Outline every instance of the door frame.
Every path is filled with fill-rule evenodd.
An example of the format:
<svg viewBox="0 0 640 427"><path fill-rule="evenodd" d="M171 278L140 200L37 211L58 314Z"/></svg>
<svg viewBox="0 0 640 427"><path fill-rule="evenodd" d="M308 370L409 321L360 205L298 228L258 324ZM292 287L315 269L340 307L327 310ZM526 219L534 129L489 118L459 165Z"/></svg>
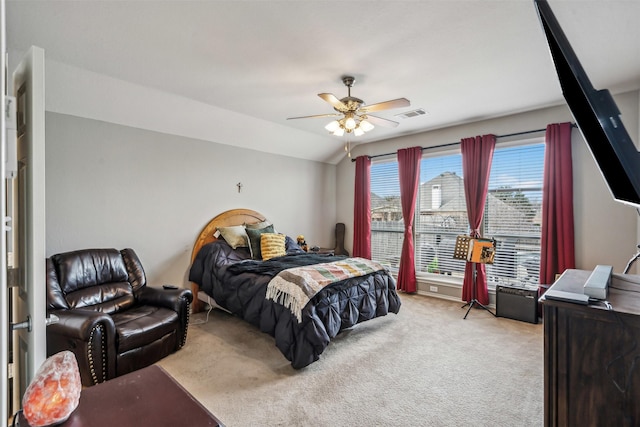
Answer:
<svg viewBox="0 0 640 427"><path fill-rule="evenodd" d="M9 322L8 309L9 303L8 298L6 254L6 233L0 229L0 350L0 384L3 391L0 403L0 422L7 423L9 419L9 404L8 397L9 377L8 372ZM6 59L6 18L5 0L0 0L0 102L3 107L3 112L6 104L7 83L6 78L8 65ZM4 178L5 174L6 148L6 125L5 114L0 114L0 177ZM0 188L0 212L3 216L6 211L6 191L3 179Z"/></svg>

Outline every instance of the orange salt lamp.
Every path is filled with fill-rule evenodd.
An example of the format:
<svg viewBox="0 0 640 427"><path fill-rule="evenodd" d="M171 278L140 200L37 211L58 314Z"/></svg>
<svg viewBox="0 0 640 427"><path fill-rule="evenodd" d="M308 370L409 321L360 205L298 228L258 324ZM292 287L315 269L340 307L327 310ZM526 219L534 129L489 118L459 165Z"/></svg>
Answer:
<svg viewBox="0 0 640 427"><path fill-rule="evenodd" d="M46 359L29 385L22 399L23 415L32 427L43 427L63 422L68 418L78 405L82 388L78 365L74 354L69 351L63 351Z"/></svg>

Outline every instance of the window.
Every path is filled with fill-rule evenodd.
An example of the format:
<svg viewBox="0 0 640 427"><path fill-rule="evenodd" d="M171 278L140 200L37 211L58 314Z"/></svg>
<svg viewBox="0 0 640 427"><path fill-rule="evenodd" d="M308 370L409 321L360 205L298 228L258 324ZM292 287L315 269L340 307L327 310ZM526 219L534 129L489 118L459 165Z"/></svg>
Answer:
<svg viewBox="0 0 640 427"><path fill-rule="evenodd" d="M398 169L398 161L375 162L371 166L371 222L372 232L371 236L372 258L393 271L397 271L403 242L403 226Z"/></svg>
<svg viewBox="0 0 640 427"><path fill-rule="evenodd" d="M534 144L501 148L498 143L494 154L489 184L489 191L483 221L483 236L496 238L497 244L494 264L487 266L488 281L498 284L503 283L537 284L539 276L542 205L542 187L545 143L539 142Z"/></svg>
<svg viewBox="0 0 640 427"><path fill-rule="evenodd" d="M481 235L496 239L497 249L494 264L486 266L489 284L508 283L537 283L539 274L542 183L544 155L544 143L540 140L531 143L502 147L498 144L494 153ZM462 170L462 158L460 153L431 154L426 151L421 162L421 173L414 224L414 239L416 270L417 275L434 274L463 278L465 262L453 259L453 251L457 235L469 233ZM404 223L401 208L397 161L393 159L372 163L371 172L372 258L394 271L398 269L402 244Z"/></svg>
<svg viewBox="0 0 640 427"><path fill-rule="evenodd" d="M462 173L462 158L460 153L451 155L424 156L421 162L421 175L416 210L415 226L416 274L431 273L445 275L463 277L466 262L452 258L457 235L468 233L468 223Z"/></svg>

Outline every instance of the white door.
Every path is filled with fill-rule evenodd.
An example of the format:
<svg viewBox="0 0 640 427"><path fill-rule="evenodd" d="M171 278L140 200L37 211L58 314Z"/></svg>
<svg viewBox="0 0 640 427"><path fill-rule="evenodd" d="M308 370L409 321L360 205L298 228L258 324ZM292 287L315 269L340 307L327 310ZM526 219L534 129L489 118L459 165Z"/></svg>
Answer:
<svg viewBox="0 0 640 427"><path fill-rule="evenodd" d="M16 286L11 288L11 297L14 303L12 323L29 326L14 330L12 343L13 371L13 412L19 408L21 397L35 373L46 357L45 224L45 166L44 49L32 47L20 63L13 75L13 89L17 107L17 144L18 172L16 178L7 183L7 210L12 219L12 229L7 240L10 249L8 267L18 267Z"/></svg>

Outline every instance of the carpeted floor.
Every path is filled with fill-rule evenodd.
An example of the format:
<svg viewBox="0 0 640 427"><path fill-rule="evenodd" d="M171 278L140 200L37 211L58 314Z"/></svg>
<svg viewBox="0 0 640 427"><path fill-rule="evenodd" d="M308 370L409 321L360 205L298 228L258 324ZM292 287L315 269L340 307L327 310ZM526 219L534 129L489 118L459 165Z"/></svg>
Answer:
<svg viewBox="0 0 640 427"><path fill-rule="evenodd" d="M363 323L335 338L317 362L299 371L293 369L275 346L272 338L243 321L218 310L213 310L207 323L190 326L187 344L183 349L158 363L176 379L227 426L462 426L539 426L543 424L543 326L493 316L481 309L473 309L465 321L462 304L423 296L401 294L403 305L398 315L390 315ZM192 317L193 324L205 319L204 312Z"/></svg>

